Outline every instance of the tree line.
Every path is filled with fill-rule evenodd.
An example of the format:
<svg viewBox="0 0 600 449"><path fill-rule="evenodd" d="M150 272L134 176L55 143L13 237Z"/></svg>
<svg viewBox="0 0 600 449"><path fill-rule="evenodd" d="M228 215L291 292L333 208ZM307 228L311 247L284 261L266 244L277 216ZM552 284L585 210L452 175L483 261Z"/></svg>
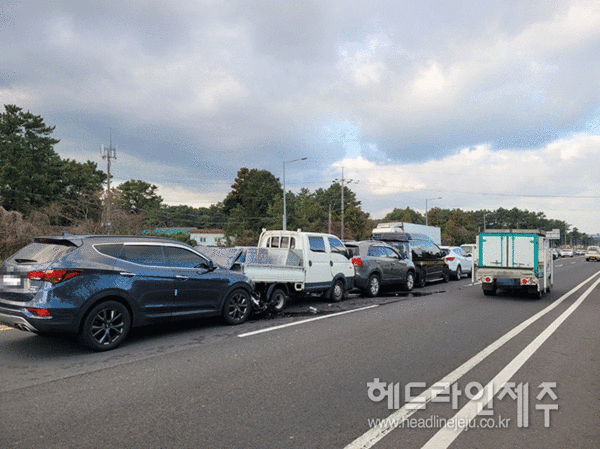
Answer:
<svg viewBox="0 0 600 449"><path fill-rule="evenodd" d="M26 244L35 235L63 232L90 233L139 234L161 228L194 227L202 229L222 229L230 241L240 245L254 245L262 229L282 229L283 191L281 181L269 171L242 167L238 172L230 191L222 201L209 207L174 206L165 204L157 191L157 186L140 179L131 179L106 192L107 175L92 160L83 163L61 158L53 148L60 141L50 136L55 129L46 125L42 118L13 105L5 105L0 118L0 259ZM303 187L298 193L286 192L287 228L341 235L342 213L343 209L344 239L366 240L379 221L398 221L425 224L425 215L410 208L396 208L381 220L374 220L364 211L355 193L345 184L342 207L342 183L334 182L327 188L320 188L313 191ZM587 245L595 241L592 237L580 232L564 221L547 218L544 213L516 209L505 209L469 211L434 208L428 211L427 222L442 229L442 244L455 245L474 242L477 234L485 228L519 228L560 229L567 243ZM111 217L106 216L106 203L110 201ZM185 240L190 238L183 233L179 238Z"/></svg>

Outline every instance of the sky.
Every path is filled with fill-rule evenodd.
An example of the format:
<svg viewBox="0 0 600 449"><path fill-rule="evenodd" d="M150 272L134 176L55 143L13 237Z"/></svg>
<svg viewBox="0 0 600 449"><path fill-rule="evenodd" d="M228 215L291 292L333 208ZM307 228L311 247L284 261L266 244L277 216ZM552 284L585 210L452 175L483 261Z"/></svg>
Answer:
<svg viewBox="0 0 600 449"><path fill-rule="evenodd" d="M112 142L118 149L111 168L115 184L137 178L156 185L165 203L205 207L225 199L240 167L269 170L283 182L283 166L287 190L328 188L334 180L345 179L370 217L380 219L395 208L410 207L424 213L426 207L469 210L515 208L544 212L548 218L563 220L589 235L600 231L600 3L596 0L411 1L395 0L219 1L155 1L5 0L0 3L0 100L41 116L60 141L54 148L61 157L82 161L90 160L107 169L99 148Z"/></svg>

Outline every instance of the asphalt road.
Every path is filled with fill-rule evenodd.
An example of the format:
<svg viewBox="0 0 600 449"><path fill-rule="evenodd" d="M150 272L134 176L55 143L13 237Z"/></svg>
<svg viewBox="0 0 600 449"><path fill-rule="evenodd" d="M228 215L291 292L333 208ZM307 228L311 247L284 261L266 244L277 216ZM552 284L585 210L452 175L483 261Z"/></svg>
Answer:
<svg viewBox="0 0 600 449"><path fill-rule="evenodd" d="M134 330L122 347L107 353L90 353L72 339L41 337L14 330L0 331L0 448L200 448L353 448L504 448L509 447L600 448L600 332L600 286L588 290L600 277L600 265L575 258L555 261L555 288L540 300L505 294L489 299L469 279L433 284L411 294L389 292L386 296L368 300L355 295L340 304L327 304L316 299L293 303L280 316L259 318L231 328L214 319ZM492 392L492 403L480 398L481 413L477 414L477 392ZM447 381L451 392L442 391L440 381Z"/></svg>

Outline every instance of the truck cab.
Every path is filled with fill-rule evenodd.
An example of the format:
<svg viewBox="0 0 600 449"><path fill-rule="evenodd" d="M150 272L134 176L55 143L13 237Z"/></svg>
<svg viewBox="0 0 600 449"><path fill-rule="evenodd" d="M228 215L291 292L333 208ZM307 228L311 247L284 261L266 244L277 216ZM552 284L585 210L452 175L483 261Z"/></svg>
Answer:
<svg viewBox="0 0 600 449"><path fill-rule="evenodd" d="M261 233L258 244L258 248L267 248L271 251L276 249L287 250L294 253L299 259L299 266L303 267L305 275L303 286L296 285L294 290L309 293L322 293L330 296L332 300L339 301L354 285L354 268L351 261L351 255L340 239L330 234L297 231L279 230L266 230Z"/></svg>

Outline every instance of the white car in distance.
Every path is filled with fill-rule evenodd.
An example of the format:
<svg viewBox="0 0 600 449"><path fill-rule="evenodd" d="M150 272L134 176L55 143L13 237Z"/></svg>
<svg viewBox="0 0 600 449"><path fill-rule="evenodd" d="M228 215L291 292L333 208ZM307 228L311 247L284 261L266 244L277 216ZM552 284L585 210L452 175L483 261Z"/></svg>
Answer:
<svg viewBox="0 0 600 449"><path fill-rule="evenodd" d="M464 275L471 275L473 267L473 260L472 255L465 252L461 247L453 246L441 246L440 248L446 252L445 261L449 268L451 276L458 280Z"/></svg>

